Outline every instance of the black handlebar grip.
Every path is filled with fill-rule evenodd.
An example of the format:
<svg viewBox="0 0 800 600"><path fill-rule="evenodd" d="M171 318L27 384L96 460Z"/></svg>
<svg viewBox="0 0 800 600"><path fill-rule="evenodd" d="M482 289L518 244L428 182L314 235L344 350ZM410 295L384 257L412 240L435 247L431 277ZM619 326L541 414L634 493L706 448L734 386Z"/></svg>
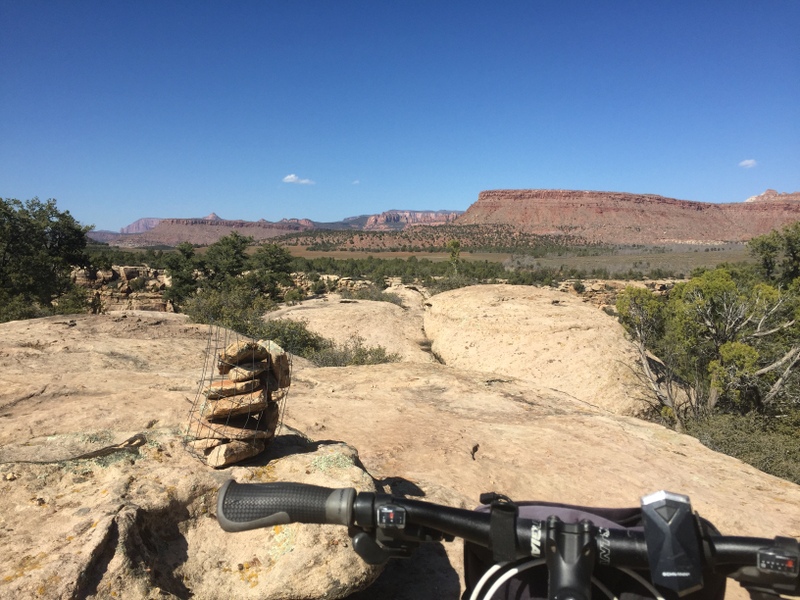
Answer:
<svg viewBox="0 0 800 600"><path fill-rule="evenodd" d="M335 489L305 484L280 482L255 484L241 484L229 479L220 489L217 502L217 520L224 531L235 532L295 522L306 523L350 525L352 521L353 504L356 494L355 488L345 488Z"/></svg>

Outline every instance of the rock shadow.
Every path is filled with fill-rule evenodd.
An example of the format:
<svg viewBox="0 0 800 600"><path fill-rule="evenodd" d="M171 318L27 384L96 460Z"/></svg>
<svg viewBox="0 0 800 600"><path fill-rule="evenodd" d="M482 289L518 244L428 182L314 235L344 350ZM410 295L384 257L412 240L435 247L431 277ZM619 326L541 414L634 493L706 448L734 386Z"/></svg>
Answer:
<svg viewBox="0 0 800 600"><path fill-rule="evenodd" d="M321 447L328 445L343 444L347 443L340 440L312 440L299 433L289 433L275 436L265 450L265 451L254 457L244 461L239 462L234 466L255 467L264 466L273 461L289 456L297 454L312 453L316 451ZM358 466L362 468L364 466L357 462Z"/></svg>
<svg viewBox="0 0 800 600"><path fill-rule="evenodd" d="M401 477L389 477L382 479L375 479L373 476L373 480L377 488L385 493L389 493L395 496L412 497L422 497L426 496L425 492L417 485L411 481Z"/></svg>
<svg viewBox="0 0 800 600"><path fill-rule="evenodd" d="M92 598L105 593L114 592L121 581L132 579L142 581L148 588L157 588L179 600L187 600L193 597L193 593L184 583L180 570L188 558L188 545L179 524L190 519L189 508L183 503L173 499L166 507L156 510L145 510L133 505L125 505L114 518L105 537L80 576L74 595L77 599ZM113 559L121 553L121 565L112 569Z"/></svg>
<svg viewBox="0 0 800 600"><path fill-rule="evenodd" d="M460 600L461 584L459 575L451 565L442 543L424 543L407 559L390 559L381 575L368 587L347 597L347 600L371 600L378 598L385 600Z"/></svg>

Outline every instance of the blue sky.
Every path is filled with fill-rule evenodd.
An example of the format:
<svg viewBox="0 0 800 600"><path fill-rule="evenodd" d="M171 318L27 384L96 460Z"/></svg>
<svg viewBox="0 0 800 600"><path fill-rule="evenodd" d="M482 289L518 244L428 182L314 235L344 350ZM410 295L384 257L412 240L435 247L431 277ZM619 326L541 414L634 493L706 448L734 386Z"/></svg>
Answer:
<svg viewBox="0 0 800 600"><path fill-rule="evenodd" d="M72 1L0 0L0 197L53 199L82 223L114 231L141 217L198 217L214 211L224 218L270 221L293 217L327 221L392 209L467 209L481 190L505 188L566 188L646 193L707 202L741 201L768 188L800 192L800 3L796 0L729 0L493 2L382 1Z"/></svg>

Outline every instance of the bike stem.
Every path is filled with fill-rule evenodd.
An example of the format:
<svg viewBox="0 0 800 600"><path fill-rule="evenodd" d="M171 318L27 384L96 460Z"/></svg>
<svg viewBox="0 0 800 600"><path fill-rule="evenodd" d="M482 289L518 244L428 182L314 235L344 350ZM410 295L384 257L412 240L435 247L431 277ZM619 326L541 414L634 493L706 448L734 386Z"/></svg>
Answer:
<svg viewBox="0 0 800 600"><path fill-rule="evenodd" d="M591 600L591 579L597 555L593 534L593 524L585 520L578 523L565 523L556 517L550 517L547 521L545 537L545 558L549 573L548 590L549 600Z"/></svg>

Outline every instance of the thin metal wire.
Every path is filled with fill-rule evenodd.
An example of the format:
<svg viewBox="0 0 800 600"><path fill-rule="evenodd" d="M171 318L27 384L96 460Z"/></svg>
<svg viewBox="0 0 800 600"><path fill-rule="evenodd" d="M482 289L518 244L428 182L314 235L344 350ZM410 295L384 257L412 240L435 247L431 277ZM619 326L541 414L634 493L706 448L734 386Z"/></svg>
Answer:
<svg viewBox="0 0 800 600"><path fill-rule="evenodd" d="M205 459L215 447L235 441L247 444L257 452L264 449L282 427L289 387L278 387L276 377L271 374L273 359L268 353L266 357L257 352L257 340L240 334L227 328L211 324L206 339L205 356L196 394L188 415L188 422L184 437L184 447L199 459ZM247 353L245 357L230 363L223 362L226 349L241 347L246 344L254 345L254 351ZM286 353L290 382L292 366L291 354ZM233 378L229 374L235 370L239 370ZM268 366L264 372L264 361Z"/></svg>

